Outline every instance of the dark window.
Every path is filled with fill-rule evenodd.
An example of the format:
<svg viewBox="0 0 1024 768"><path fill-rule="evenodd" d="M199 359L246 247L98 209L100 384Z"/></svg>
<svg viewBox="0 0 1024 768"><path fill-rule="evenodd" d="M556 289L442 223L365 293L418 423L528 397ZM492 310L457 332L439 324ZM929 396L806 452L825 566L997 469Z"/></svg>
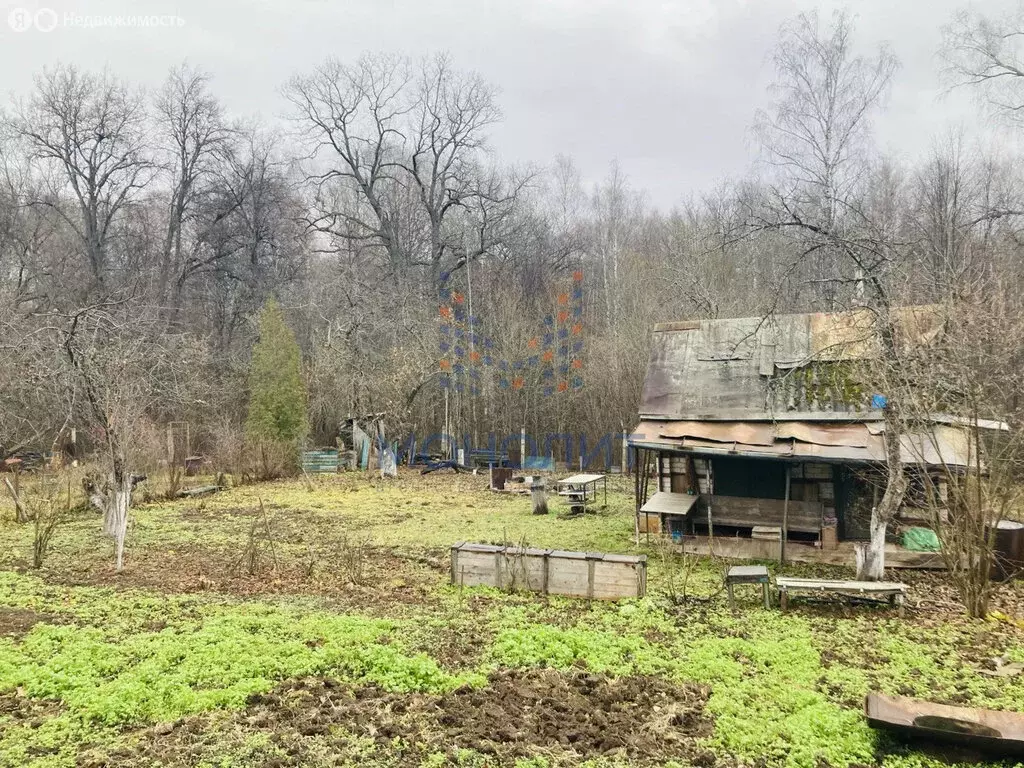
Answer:
<svg viewBox="0 0 1024 768"><path fill-rule="evenodd" d="M785 499L785 463L779 461L731 457L716 457L712 459L713 489L715 495L732 496L750 498Z"/></svg>

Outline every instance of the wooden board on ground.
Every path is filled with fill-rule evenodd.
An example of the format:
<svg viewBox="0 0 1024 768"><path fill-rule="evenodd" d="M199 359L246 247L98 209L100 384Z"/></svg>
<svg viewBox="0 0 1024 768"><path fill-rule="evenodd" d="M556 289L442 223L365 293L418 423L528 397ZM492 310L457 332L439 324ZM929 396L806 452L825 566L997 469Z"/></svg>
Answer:
<svg viewBox="0 0 1024 768"><path fill-rule="evenodd" d="M1024 756L1024 715L1016 712L944 705L900 696L889 696L871 691L865 699L865 716L872 727L885 729L930 745L941 742L983 751L998 757Z"/></svg>
<svg viewBox="0 0 1024 768"><path fill-rule="evenodd" d="M178 494L182 497L191 497L202 496L218 492L224 489L223 487L218 485L210 485L208 486L202 486L183 490Z"/></svg>
<svg viewBox="0 0 1024 768"><path fill-rule="evenodd" d="M549 594L601 599L618 599L644 596L646 589L646 555L638 556L537 549L460 542L451 547L451 583L466 586L487 586L510 589L521 589Z"/></svg>

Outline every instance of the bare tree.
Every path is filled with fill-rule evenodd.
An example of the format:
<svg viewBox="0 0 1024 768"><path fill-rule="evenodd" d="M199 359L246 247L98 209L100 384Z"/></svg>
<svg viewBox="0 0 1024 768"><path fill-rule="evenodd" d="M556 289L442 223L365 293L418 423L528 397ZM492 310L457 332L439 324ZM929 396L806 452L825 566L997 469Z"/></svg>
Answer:
<svg viewBox="0 0 1024 768"><path fill-rule="evenodd" d="M754 128L764 150L764 159L773 170L771 194L779 225L807 230L810 226L840 238L857 222L849 222L851 201L857 197L869 165L871 118L879 106L897 67L897 59L883 46L872 57L856 56L853 51L853 22L846 12L838 12L824 30L817 12L798 15L793 22L783 28L773 59L778 77L771 89L776 98L772 109L757 114ZM825 309L838 309L849 263L841 248L822 241L802 266L809 268L811 286Z"/></svg>
<svg viewBox="0 0 1024 768"><path fill-rule="evenodd" d="M48 209L32 205L32 201L42 198L44 183L32 173L31 165L23 156L21 144L8 126L0 126L4 133L0 138L0 295L13 306L21 310L30 310L44 306L64 289L62 277L65 267L53 253L61 244L61 223Z"/></svg>
<svg viewBox="0 0 1024 768"><path fill-rule="evenodd" d="M963 276L970 263L975 241L970 230L976 214L974 207L979 180L975 172L972 154L964 145L963 134L955 134L936 146L925 164L918 172L915 185L917 215L915 219L921 230L924 259L928 260L927 271L933 278L935 295L942 295Z"/></svg>
<svg viewBox="0 0 1024 768"><path fill-rule="evenodd" d="M1021 214L1019 178L1013 163L1000 154L969 143L961 131L938 138L929 156L913 177L911 199L897 206L913 230L918 259L915 266L931 278L930 286L921 280L917 292L928 300L943 299L965 287L970 287L991 277L993 246L999 241L1016 237ZM1000 264L1006 278L1017 272L1010 264Z"/></svg>
<svg viewBox="0 0 1024 768"><path fill-rule="evenodd" d="M605 301L605 321L608 328L617 328L621 312L618 304L616 287L619 280L621 263L624 259L624 250L629 248L643 216L643 197L630 188L628 180L617 162L613 162L605 181L594 190L592 201L595 233L592 240L596 258L599 260Z"/></svg>
<svg viewBox="0 0 1024 768"><path fill-rule="evenodd" d="M180 285L179 278L185 271L184 261L186 246L183 242L187 221L196 215L195 207L202 198L204 182L213 174L218 156L225 151L231 136L220 103L209 91L209 75L187 65L182 65L173 69L155 99L156 121L166 143L162 164L169 179L169 196L166 233L161 254L157 287L157 295L161 304L170 299L172 286ZM180 291L173 291L173 298L176 308L180 300Z"/></svg>
<svg viewBox="0 0 1024 768"><path fill-rule="evenodd" d="M219 348L226 351L238 330L248 322L269 295L282 292L303 278L306 265L307 237L301 221L305 212L285 163L276 158L273 148L275 137L254 131L239 132L238 140L227 149L213 176L205 186L195 216L195 238L180 265L174 288L177 305L187 288L194 305L206 300L212 328Z"/></svg>
<svg viewBox="0 0 1024 768"><path fill-rule="evenodd" d="M863 182L870 164L870 121L896 68L896 59L883 47L870 59L852 55L852 22L844 12L835 15L829 28L822 30L817 13L799 15L791 26L784 27L775 55L778 78L774 88L778 98L772 111L758 116L758 129L767 159L776 172L762 209L752 215L754 230L779 232L788 235L796 252L791 271L804 271L828 310L838 309L844 296L846 306L867 306L873 317L871 334L877 338L881 363L887 370L898 371L901 354L893 272L900 259L902 244L887 237L884 229L871 219ZM884 409L887 480L881 502L871 511L870 544L859 553L859 577L871 579L883 578L885 530L901 504L907 485L899 447L904 432L899 400L891 397Z"/></svg>
<svg viewBox="0 0 1024 768"><path fill-rule="evenodd" d="M103 513L103 532L115 540L115 569L122 570L129 511L135 486L144 477L133 471L134 443L148 414L168 407L179 398L180 388L188 378L188 359L174 338L163 332L155 313L127 299L108 299L86 306L59 318L61 323L51 325L85 404L84 416L99 430L104 445L105 475L87 480L86 488L91 504Z"/></svg>
<svg viewBox="0 0 1024 768"><path fill-rule="evenodd" d="M485 166L487 129L500 118L493 91L478 75L455 70L447 56L439 55L415 64L405 59L387 56L365 56L352 66L331 59L316 69L312 75L294 78L285 90L295 117L311 145L311 154L323 169L310 174L316 214L308 222L313 229L347 243L368 243L382 248L395 268L427 267L435 287L442 273L454 271L489 251L487 231L468 248L460 212L473 205L477 212L474 220L485 225L512 202L523 183L495 186Z"/></svg>
<svg viewBox="0 0 1024 768"><path fill-rule="evenodd" d="M87 262L94 285L102 288L109 280L112 267L110 245L116 219L137 193L152 177L152 163L146 154L143 139L145 112L141 96L106 72L99 75L80 72L72 66L58 66L37 77L35 91L26 103L19 104L11 123L14 131L23 141L30 158L54 172L46 177L54 181L49 193L32 201L36 205L51 207L76 235Z"/></svg>
<svg viewBox="0 0 1024 768"><path fill-rule="evenodd" d="M405 139L403 131L405 119L411 109L406 93L412 78L408 62L394 57L364 56L352 67L330 58L310 75L291 79L285 90L301 133L311 143L310 156L323 164L321 171L312 173L314 211L308 223L315 230L347 241L371 242L384 248L392 263L402 263L406 258L399 213L392 207L398 154ZM352 207L337 206L338 186L357 194L359 205Z"/></svg>
<svg viewBox="0 0 1024 768"><path fill-rule="evenodd" d="M1014 122L1024 119L1024 52L1021 47L1024 40L1024 14L1019 10L1002 17L995 17L976 11L960 11L944 30L943 54L946 62L946 73L953 85L977 87L986 103L998 113Z"/></svg>
<svg viewBox="0 0 1024 768"><path fill-rule="evenodd" d="M37 448L40 444L58 446L61 437L71 424L78 405L75 382L63 370L60 350L45 327L40 328L31 317L18 312L4 303L0 303L0 356L3 362L0 366L0 387L3 393L3 405L0 409L0 459L27 449Z"/></svg>
<svg viewBox="0 0 1024 768"><path fill-rule="evenodd" d="M429 267L436 282L443 270L446 253L457 252L462 234L445 230L451 212L473 201L479 212L478 221L485 222L493 204L499 206L513 198L498 185L483 183L486 177L481 172L482 155L486 150L487 129L501 118L492 89L479 75L457 71L447 55L441 54L422 61L414 86L410 108L410 139L406 155L399 162L415 186L429 227ZM480 237L475 248L462 255L462 259L473 259L486 252L485 237Z"/></svg>

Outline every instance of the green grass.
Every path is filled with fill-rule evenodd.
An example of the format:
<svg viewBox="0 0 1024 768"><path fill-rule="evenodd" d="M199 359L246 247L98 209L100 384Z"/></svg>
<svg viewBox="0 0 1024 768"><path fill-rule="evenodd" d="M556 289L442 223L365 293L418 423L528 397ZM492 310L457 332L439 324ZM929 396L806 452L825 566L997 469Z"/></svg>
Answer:
<svg viewBox="0 0 1024 768"><path fill-rule="evenodd" d="M0 762L6 765L25 764L34 750L57 748L56 757L71 759L77 742L116 727L172 721L210 709L241 709L250 695L270 690L279 680L310 675L325 675L358 684L373 684L395 692L440 692L481 679L470 671L458 675L447 672L426 654L410 652L402 643L403 626L396 622L350 615L302 612L260 603L177 605L172 598L164 611L146 595L91 589L53 590L28 577L0 574L0 604L42 610L71 623L38 623L22 640L0 639L0 694L17 691L18 697L59 702L62 710L40 727L5 724L0 741ZM147 631L144 627L161 615L173 621L159 630ZM188 608L201 608L202 619L190 618Z"/></svg>
<svg viewBox="0 0 1024 768"><path fill-rule="evenodd" d="M281 754L276 734L240 721L251 697L297 677L325 677L356 687L371 684L396 693L440 694L462 685L484 685L491 670L522 667L590 670L615 676L650 675L707 686L714 729L706 744L724 761L792 768L936 765L934 761L874 733L859 714L864 695L872 689L969 705L1024 711L1024 681L980 675L979 665L999 654L1024 660L1024 631L1007 621L969 621L954 614L913 613L906 621L863 605L841 613L799 609L786 614L760 608L752 591L734 616L718 593L720 565L700 561L691 576L690 591L699 598L678 606L665 598L668 574L681 566L678 559L650 549L649 597L640 600L598 603L448 586L445 571L420 561L442 560L453 541L509 541L569 549L633 552L631 502L625 484L613 490L607 512L575 521L530 515L528 499L488 493L483 478L421 478L405 474L393 484L354 476L305 483L285 482L231 490L204 501L156 503L134 510L127 571L116 578L110 571L110 546L98 535L99 521L84 515L57 533L52 558L40 573L18 572L31 536L28 526L0 523L0 617L5 610L33 611L40 620L25 635L0 636L0 765L69 766L88 759L117 763L146 726L207 716L204 747L212 765L259 765ZM339 732L318 747L309 764L397 765L419 760L425 765L488 765L487 758L467 750L441 753L416 744L381 745ZM251 512L262 498L273 518L281 572L256 575L238 595L225 569L245 543ZM337 547L356 538L401 556L361 585L344 585ZM206 569L213 587L185 595L175 590L192 575L173 572L181 552ZM313 547L319 554L318 575L307 584L294 574ZM565 755L537 754L521 766L584 764ZM1008 605L1021 598L1019 587L1006 595ZM287 590L276 583L288 572ZM616 764L601 757L592 766Z"/></svg>

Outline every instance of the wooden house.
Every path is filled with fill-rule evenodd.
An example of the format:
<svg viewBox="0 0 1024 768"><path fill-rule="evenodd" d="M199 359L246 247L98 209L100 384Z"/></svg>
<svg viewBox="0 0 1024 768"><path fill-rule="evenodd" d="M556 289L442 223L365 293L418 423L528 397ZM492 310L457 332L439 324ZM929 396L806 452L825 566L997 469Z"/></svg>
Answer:
<svg viewBox="0 0 1024 768"><path fill-rule="evenodd" d="M853 564L855 542L868 539L871 511L885 487L885 393L866 391L856 371L878 354L874 316L866 310L668 323L655 326L640 410L640 421L629 441L637 468L636 507L638 532L673 536L690 552L714 551L724 556L777 559L784 543L787 559ZM891 533L889 566L937 566L937 556L904 550L898 546L900 527L927 525L934 513L935 499L925 510L923 472L971 465L970 431L956 419L940 415L901 437L901 456L912 483ZM900 309L897 322L902 343L926 343L939 332L937 314L928 306ZM1006 428L999 422L985 422L983 428Z"/></svg>

